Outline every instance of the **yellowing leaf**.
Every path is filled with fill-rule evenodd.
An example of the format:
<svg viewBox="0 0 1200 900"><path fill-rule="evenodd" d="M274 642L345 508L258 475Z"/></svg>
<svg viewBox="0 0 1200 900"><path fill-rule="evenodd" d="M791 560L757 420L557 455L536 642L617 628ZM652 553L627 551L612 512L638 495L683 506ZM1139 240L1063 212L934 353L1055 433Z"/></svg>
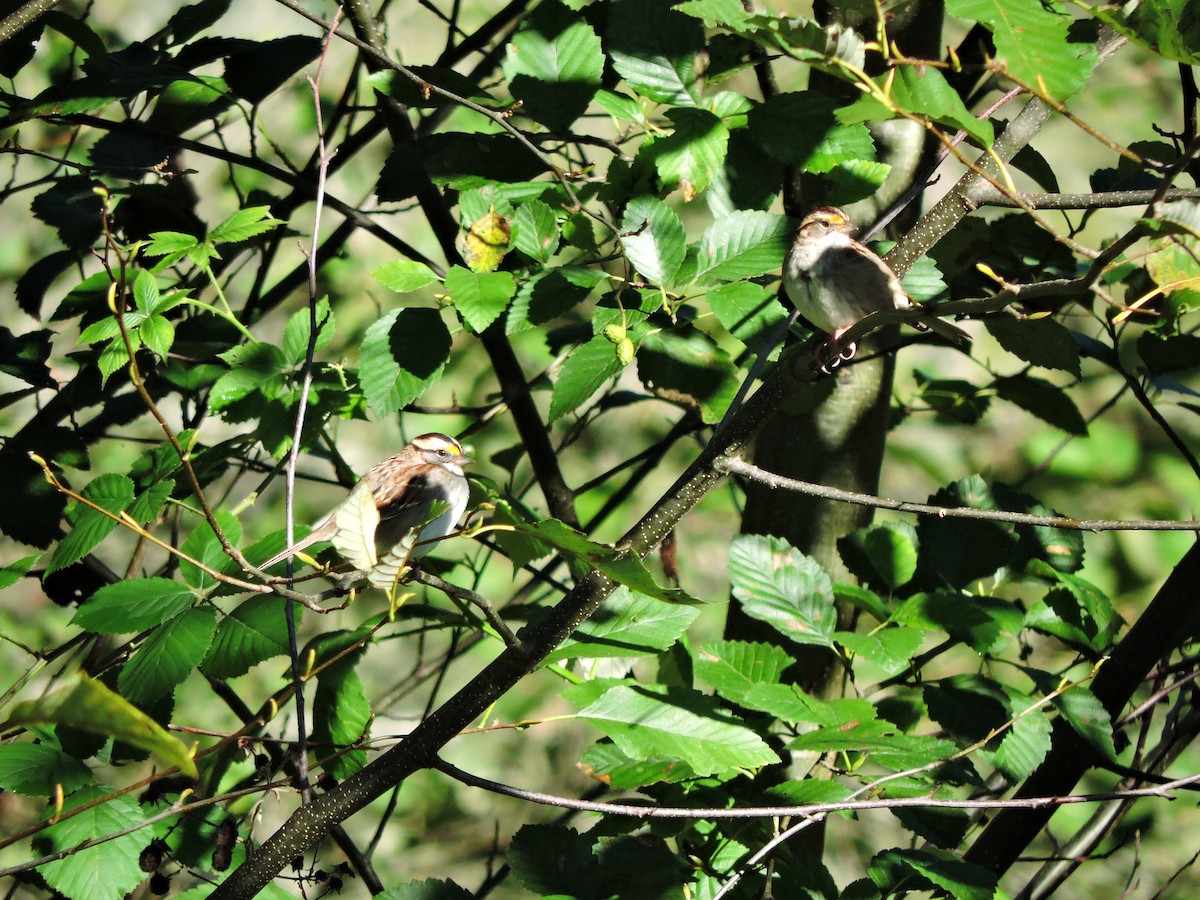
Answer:
<svg viewBox="0 0 1200 900"><path fill-rule="evenodd" d="M497 269L510 248L512 236L512 230L508 221L493 210L471 224L465 235L463 252L468 268L477 273L492 272Z"/></svg>

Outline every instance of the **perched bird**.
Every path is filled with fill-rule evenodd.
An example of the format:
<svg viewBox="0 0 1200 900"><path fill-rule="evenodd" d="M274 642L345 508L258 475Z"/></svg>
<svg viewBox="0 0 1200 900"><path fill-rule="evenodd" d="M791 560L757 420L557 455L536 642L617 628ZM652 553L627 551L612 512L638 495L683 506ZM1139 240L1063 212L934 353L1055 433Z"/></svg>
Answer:
<svg viewBox="0 0 1200 900"><path fill-rule="evenodd" d="M470 488L461 467L474 461L454 438L438 433L427 433L416 437L397 454L382 461L367 471L353 490L367 489L373 495L380 518L375 535L376 546L383 552L391 549L426 518L432 502L440 500L449 503L449 509L424 527L419 536L421 541L444 537L454 529L466 506ZM264 570L314 543L332 540L338 531L336 519L339 507L318 522L309 534L259 566ZM430 546L417 546L410 558L420 558Z"/></svg>
<svg viewBox="0 0 1200 900"><path fill-rule="evenodd" d="M820 207L808 213L802 221L784 265L783 278L787 294L799 312L814 326L831 335L832 367L854 358L856 344L841 349L837 344L843 333L871 312L910 309L913 304L890 267L875 253L849 236L855 229L845 212L835 207ZM932 330L954 342L966 342L970 337L964 330L933 316L911 323L920 330Z"/></svg>

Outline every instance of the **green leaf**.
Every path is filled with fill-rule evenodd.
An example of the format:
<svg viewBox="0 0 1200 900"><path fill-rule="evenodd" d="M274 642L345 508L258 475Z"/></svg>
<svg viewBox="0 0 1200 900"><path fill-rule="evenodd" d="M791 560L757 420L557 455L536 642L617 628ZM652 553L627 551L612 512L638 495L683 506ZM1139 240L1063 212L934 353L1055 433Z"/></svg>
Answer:
<svg viewBox="0 0 1200 900"><path fill-rule="evenodd" d="M737 211L716 221L705 231L698 248L696 279L705 284L744 280L765 274L781 267L792 241L796 228L796 223L785 217L758 211Z"/></svg>
<svg viewBox="0 0 1200 900"><path fill-rule="evenodd" d="M193 234L168 231L152 232L150 241L143 247L142 252L148 256L161 256L165 257L155 268L159 270L174 264L200 243L199 239Z"/></svg>
<svg viewBox="0 0 1200 900"><path fill-rule="evenodd" d="M148 315L154 312L160 300L160 292L154 275L146 270L140 270L135 278L133 288L133 295L137 308L142 312Z"/></svg>
<svg viewBox="0 0 1200 900"><path fill-rule="evenodd" d="M704 30L699 22L671 9L672 0L620 0L609 8L604 44L613 67L636 93L653 101L678 106L695 106L700 94L700 87L697 82L697 57L705 48Z"/></svg>
<svg viewBox="0 0 1200 900"><path fill-rule="evenodd" d="M631 265L651 283L664 286L670 286L684 259L686 238L683 225L677 214L662 201L654 197L644 196L630 200L621 223L621 245Z"/></svg>
<svg viewBox="0 0 1200 900"><path fill-rule="evenodd" d="M222 571L228 558L215 533L207 521L202 521L192 532L180 548L185 555L217 571ZM218 585L216 578L187 560L180 560L180 575L187 584L198 590L210 590ZM235 545L241 540L241 526L232 512L219 508L215 513L216 521L227 538Z"/></svg>
<svg viewBox="0 0 1200 900"><path fill-rule="evenodd" d="M868 634L838 631L834 635L836 642L859 658L864 659L875 665L887 676L895 675L904 670L923 643L923 636L919 630L903 627L891 627Z"/></svg>
<svg viewBox="0 0 1200 900"><path fill-rule="evenodd" d="M208 650L216 627L215 610L210 606L186 610L156 628L120 671L118 686L124 696L133 703L148 704L173 691L203 660Z"/></svg>
<svg viewBox="0 0 1200 900"><path fill-rule="evenodd" d="M759 349L787 314L774 292L751 282L734 282L707 292L705 299L720 323L729 333L753 350Z"/></svg>
<svg viewBox="0 0 1200 900"><path fill-rule="evenodd" d="M70 794L92 780L91 770L81 761L48 744L20 743L10 742L0 746L0 788L15 793L33 797L51 797L60 786L64 794Z"/></svg>
<svg viewBox="0 0 1200 900"><path fill-rule="evenodd" d="M540 263L545 264L557 250L560 239L556 215L549 205L539 200L534 199L521 204L515 211L512 222L512 240L515 247L527 256Z"/></svg>
<svg viewBox="0 0 1200 900"><path fill-rule="evenodd" d="M1026 85L1037 87L1042 83L1051 96L1061 101L1067 100L1083 87L1097 59L1095 46L1084 38L1075 42L1071 33L1072 17L1047 7L1038 0L947 0L946 10L950 15L969 21L979 21L992 31L995 43L995 61Z"/></svg>
<svg viewBox="0 0 1200 900"><path fill-rule="evenodd" d="M761 535L738 535L730 547L729 567L733 593L747 615L768 623L782 634L800 643L833 648L832 634L837 623L830 579L813 559L802 554L781 538Z"/></svg>
<svg viewBox="0 0 1200 900"><path fill-rule="evenodd" d="M175 339L175 329L173 324L163 316L155 315L147 318L141 325L139 329L140 338L146 347L165 361Z"/></svg>
<svg viewBox="0 0 1200 900"><path fill-rule="evenodd" d="M398 411L419 397L440 375L449 357L451 338L438 310L414 308L390 311L367 329L360 348L359 377L369 406L377 416L386 416Z"/></svg>
<svg viewBox="0 0 1200 900"><path fill-rule="evenodd" d="M372 718L372 711L361 680L354 667L362 654L358 653L325 669L319 676L313 709L313 740L334 745L339 748L352 744L368 736L368 728ZM325 771L340 781L360 770L367 763L367 752L361 748L342 753L325 764Z"/></svg>
<svg viewBox="0 0 1200 900"><path fill-rule="evenodd" d="M119 900L134 890L146 876L138 865L140 853L156 833L154 828L135 831L40 866L38 872L59 895L84 900ZM80 813L48 827L38 835L38 841L58 851L68 851L86 841L101 838L133 828L144 820L145 814L131 797L108 798ZM105 798L110 790L95 785L72 795L65 808L70 810Z"/></svg>
<svg viewBox="0 0 1200 900"><path fill-rule="evenodd" d="M629 96L604 90L599 90L594 98L598 106L615 119L622 121L627 121L641 123L645 122L645 114L638 100Z"/></svg>
<svg viewBox="0 0 1200 900"><path fill-rule="evenodd" d="M282 357L295 367L303 364L306 356L311 329L311 311L306 307L290 316L284 330L282 346ZM322 298L316 303L315 318L318 330L313 353L318 352L328 345L334 336L335 328L335 320L328 298Z"/></svg>
<svg viewBox="0 0 1200 900"><path fill-rule="evenodd" d="M910 624L923 629L944 631L952 637L967 644L980 654L991 655L999 653L1009 641L1004 636L1015 637L1024 625L1024 614L1020 608L1010 601L984 596L940 591L917 594L910 598L893 614L892 621L901 624Z"/></svg>
<svg viewBox="0 0 1200 900"><path fill-rule="evenodd" d="M886 93L895 108L920 116L926 116L937 122L965 132L981 145L990 146L994 138L994 131L990 122L981 120L970 113L959 96L937 69L926 66L900 65L874 79L877 86ZM845 124L888 120L894 116L892 110L870 94L865 94L859 100L837 112L837 120Z"/></svg>
<svg viewBox="0 0 1200 900"><path fill-rule="evenodd" d="M1085 685L1076 685L1058 696L1052 701L1068 724L1096 750L1109 760L1116 760L1116 755L1111 718L1097 697Z"/></svg>
<svg viewBox="0 0 1200 900"><path fill-rule="evenodd" d="M1200 22L1195 14L1195 7L1191 0L1159 0L1153 2L1107 7L1096 6L1089 9L1090 13L1120 32L1153 52L1170 60L1188 65L1200 65Z"/></svg>
<svg viewBox="0 0 1200 900"><path fill-rule="evenodd" d="M524 826L514 835L505 856L516 878L527 890L540 897L575 897L580 895L579 885L596 882L600 874L599 865L592 853L593 839L564 826L534 824Z"/></svg>
<svg viewBox="0 0 1200 900"><path fill-rule="evenodd" d="M767 684L759 683L746 691L743 701L748 707L766 712L774 717L790 723L807 723L830 727L834 731L863 723L874 722L877 717L875 709L868 700L860 698L840 698L827 701L814 697L795 684ZM890 729L885 723L876 723L881 726L880 733Z"/></svg>
<svg viewBox="0 0 1200 900"><path fill-rule="evenodd" d="M669 603L692 603L697 602L681 590L664 588L656 583L642 560L628 551L592 541L578 531L555 519L530 522L514 516L511 524L517 534L529 537L540 543L556 548L591 569L595 569L612 580L628 587L635 592Z"/></svg>
<svg viewBox="0 0 1200 900"><path fill-rule="evenodd" d="M0 568L0 590L11 586L25 577L41 557L41 553L23 557L16 561Z"/></svg>
<svg viewBox="0 0 1200 900"><path fill-rule="evenodd" d="M672 133L646 145L646 151L653 161L663 185L668 191L679 187L683 190L685 202L706 188L722 169L729 137L728 128L721 119L706 110L683 107L669 110L667 117L675 126Z"/></svg>
<svg viewBox="0 0 1200 900"><path fill-rule="evenodd" d="M695 675L714 688L718 695L731 702L741 704L748 691L760 684L778 684L783 673L794 661L790 655L780 647L770 644L733 641L717 641L702 645L695 654Z"/></svg>
<svg viewBox="0 0 1200 900"><path fill-rule="evenodd" d="M749 112L749 133L769 155L804 172L819 174L828 172L839 164L852 160L875 160L875 147L869 132L864 124L840 124L835 114L837 103L830 97L813 91L779 94Z"/></svg>
<svg viewBox="0 0 1200 900"><path fill-rule="evenodd" d="M284 374L288 361L279 347L263 342L253 344L246 344L235 347L220 356L232 367L218 379L211 389L209 400L212 410L223 410L253 393L272 394L284 383Z"/></svg>
<svg viewBox="0 0 1200 900"><path fill-rule="evenodd" d="M560 4L552 1L540 4L526 17L508 44L503 69L514 97L522 102L522 112L556 132L564 132L587 108L600 83L605 63L600 40L585 19L574 14Z"/></svg>
<svg viewBox="0 0 1200 900"><path fill-rule="evenodd" d="M455 306L468 326L477 333L481 333L503 313L516 289L513 274L506 272L474 272L456 265L450 267L445 279L445 287Z"/></svg>
<svg viewBox="0 0 1200 900"><path fill-rule="evenodd" d="M597 743L584 752L580 759L578 766L584 774L609 786L614 790L633 790L647 785L664 783L673 784L693 779L697 776L690 767L678 759L664 755L632 760L613 743Z"/></svg>
<svg viewBox="0 0 1200 900"><path fill-rule="evenodd" d="M655 654L672 646L699 615L698 609L678 604L669 604L620 586L610 595L596 613L583 622L570 638L552 652L542 664L577 658L641 657Z"/></svg>
<svg viewBox="0 0 1200 900"><path fill-rule="evenodd" d="M98 681L81 675L75 677L72 683L32 701L21 702L12 707L7 719L10 725L45 723L62 723L139 747L160 757L169 765L178 766L184 774L194 778L198 775L191 753L183 743L167 732L152 719Z"/></svg>
<svg viewBox="0 0 1200 900"><path fill-rule="evenodd" d="M240 210L213 228L209 233L207 240L213 244L240 242L267 232L286 222L271 217L269 207L261 206Z"/></svg>
<svg viewBox="0 0 1200 900"><path fill-rule="evenodd" d="M895 849L885 851L874 858L868 872L873 882L889 896L896 889L906 891L927 889L921 881L914 882L910 873L914 872L958 900L992 900L996 892L996 875L985 868L964 862L950 855L938 855L928 851Z"/></svg>
<svg viewBox="0 0 1200 900"><path fill-rule="evenodd" d="M642 341L637 357L639 376L645 386L657 396L684 407L698 410L705 424L714 424L720 421L735 396L740 384L735 366L711 338L698 330L682 329L678 332L660 331L649 335Z"/></svg>
<svg viewBox="0 0 1200 900"><path fill-rule="evenodd" d="M873 587L892 591L906 584L914 577L917 566L917 542L915 529L905 524L884 524L861 529L837 541L839 552L848 569L860 579Z"/></svg>
<svg viewBox="0 0 1200 900"><path fill-rule="evenodd" d="M1047 381L1021 374L1000 379L995 383L999 398L1014 404L1040 419L1073 435L1082 436L1087 434L1087 424L1071 397L1063 389Z"/></svg>
<svg viewBox="0 0 1200 900"><path fill-rule="evenodd" d="M1077 378L1081 375L1079 349L1069 330L1056 320L1048 317L1037 319L1017 319L1010 316L993 316L984 320L988 331L1004 349L1025 361L1037 366L1065 371Z"/></svg>
<svg viewBox="0 0 1200 900"><path fill-rule="evenodd" d="M117 521L108 515L76 501L69 509L68 516L74 526L55 549L46 568L46 574L50 574L76 562L88 554L117 527ZM92 480L80 494L90 502L114 515L122 513L134 499L134 484L128 477L114 473L106 473Z"/></svg>
<svg viewBox="0 0 1200 900"><path fill-rule="evenodd" d="M391 290L401 293L411 292L439 281L438 276L424 263L408 260L396 260L372 270L372 277Z"/></svg>
<svg viewBox="0 0 1200 900"><path fill-rule="evenodd" d="M241 676L259 662L286 654L288 650L286 614L287 602L282 597L260 596L246 599L232 612L220 621L202 665L206 674L213 677L226 679ZM294 605L297 627L302 611L300 605Z"/></svg>
<svg viewBox="0 0 1200 900"><path fill-rule="evenodd" d="M1034 698L1023 695L1018 698L1010 698L1010 717L1020 715L1005 733L993 759L996 766L1013 781L1019 781L1028 777L1043 761L1051 748L1051 722L1043 708L1032 709Z"/></svg>
<svg viewBox="0 0 1200 900"><path fill-rule="evenodd" d="M737 722L729 713L719 710L713 700L698 693L681 690L653 690L647 687L618 686L609 691L577 714L611 738L623 752L636 760L659 753L683 759L698 775L709 775L729 770L754 768L779 761L778 756L757 734Z"/></svg>
<svg viewBox="0 0 1200 900"><path fill-rule="evenodd" d="M509 306L506 321L506 333L514 334L531 329L560 317L587 299L596 283L593 276L601 273L577 267L560 267L540 272L522 283L515 298Z"/></svg>
<svg viewBox="0 0 1200 900"><path fill-rule="evenodd" d="M614 344L601 334L574 348L559 369L554 385L549 414L552 421L576 410L622 368Z"/></svg>
<svg viewBox="0 0 1200 900"><path fill-rule="evenodd" d="M71 622L79 627L107 634L120 634L140 631L162 623L192 606L196 600L195 594L188 588L170 579L154 577L122 581L101 587L77 610Z"/></svg>

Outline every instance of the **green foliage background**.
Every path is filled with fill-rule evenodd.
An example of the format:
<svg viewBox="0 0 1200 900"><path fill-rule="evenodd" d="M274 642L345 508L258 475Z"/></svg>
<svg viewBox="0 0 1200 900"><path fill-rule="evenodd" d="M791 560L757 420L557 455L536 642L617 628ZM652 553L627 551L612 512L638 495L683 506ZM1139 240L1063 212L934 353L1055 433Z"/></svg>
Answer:
<svg viewBox="0 0 1200 900"><path fill-rule="evenodd" d="M1189 794L1062 808L1047 830L1025 818L903 802L1132 790L1196 771L1194 532L989 522L829 504L717 474L724 451L791 477L901 500L1092 520L1191 520L1200 501L1194 374L1200 219L1195 77L1200 29L1187 3L1157 0L1117 9L1029 2L851 3L752 11L731 0L345 5L337 37L324 46L332 5L208 0L159 7L5 4L37 23L0 44L4 143L0 408L0 633L1 874L28 895L103 898L150 892L208 896L292 895L669 897L758 896L1022 895L1097 896L1128 880L1133 897L1193 884ZM455 587L331 588L324 581L270 582L247 567L285 546L284 471L296 468L294 523L315 522L369 466L426 430L459 434L474 458L471 533L438 546L425 570ZM975 340L965 353L886 325L863 339L856 364L823 376L803 322L790 326L781 355L768 338L786 317L777 278L799 216L817 204L842 204L865 226L915 184L915 199L890 227L892 262L913 298L965 323ZM548 794L685 808L774 807L880 798L894 809L835 814L773 850L767 869L746 861L801 815L657 820L556 810L473 786L433 756L480 778ZM298 793L296 682L302 682L311 797ZM760 352L768 354L761 387L740 410L730 406ZM1099 807L1113 816L1103 836L1083 840ZM1035 874L1058 853L1089 861ZM303 396L300 462L290 456Z"/></svg>

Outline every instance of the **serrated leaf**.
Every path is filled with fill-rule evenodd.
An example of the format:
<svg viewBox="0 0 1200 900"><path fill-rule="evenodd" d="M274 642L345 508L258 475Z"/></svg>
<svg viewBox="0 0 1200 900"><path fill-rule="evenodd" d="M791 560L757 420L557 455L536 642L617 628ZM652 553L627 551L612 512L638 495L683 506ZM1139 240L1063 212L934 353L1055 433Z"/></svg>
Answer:
<svg viewBox="0 0 1200 900"><path fill-rule="evenodd" d="M206 674L212 677L228 679L242 675L259 662L286 654L288 650L286 611L288 607L287 601L278 597L251 597L240 604L235 610L220 621L202 665ZM298 605L293 605L298 628L302 608Z"/></svg>
<svg viewBox="0 0 1200 900"><path fill-rule="evenodd" d="M1024 615L1021 609L1011 602L994 598L939 591L917 594L905 601L893 615L892 621L902 624L909 624L926 629L940 630L972 647L976 652L989 655L999 653L1007 642L1003 635L1016 636L1024 625Z"/></svg>
<svg viewBox="0 0 1200 900"><path fill-rule="evenodd" d="M706 295L707 302L720 323L731 335L744 343L752 350L758 350L788 314L774 292L751 282L734 282L709 291Z"/></svg>
<svg viewBox="0 0 1200 900"><path fill-rule="evenodd" d="M513 95L522 102L524 112L553 131L564 132L587 108L600 83L605 61L599 38L585 19L574 14L555 1L538 4L531 15L526 16L508 44L503 69Z"/></svg>
<svg viewBox="0 0 1200 900"><path fill-rule="evenodd" d="M556 548L581 562L589 569L595 569L619 584L627 586L635 592L669 603L696 603L694 599L681 590L665 588L657 584L642 560L628 551L592 541L580 532L555 519L532 522L513 516L512 526L515 532L545 546Z"/></svg>
<svg viewBox="0 0 1200 900"><path fill-rule="evenodd" d="M672 105L695 105L700 94L696 66L697 57L705 48L704 30L699 21L673 11L670 0L623 0L610 11L604 43L613 67L636 93L651 100Z"/></svg>
<svg viewBox="0 0 1200 900"><path fill-rule="evenodd" d="M904 670L923 643L923 636L919 630L901 627L891 627L868 634L861 634L849 632L835 632L834 637L836 642L859 657L872 663L888 676L895 675Z"/></svg>
<svg viewBox="0 0 1200 900"><path fill-rule="evenodd" d="M549 205L539 200L534 199L521 204L514 213L512 224L512 244L521 252L535 261L545 264L557 250L560 238L556 215Z"/></svg>
<svg viewBox="0 0 1200 900"><path fill-rule="evenodd" d="M99 588L76 612L71 622L79 627L102 633L113 634L136 632L162 623L192 606L198 598L189 588L170 579L153 577L141 579L125 580Z"/></svg>
<svg viewBox="0 0 1200 900"><path fill-rule="evenodd" d="M985 319L985 324L989 332L1004 349L1025 361L1037 366L1065 371L1077 378L1081 375L1079 349L1069 331L1062 325L1051 318L1031 319L1018 319L1007 316L996 316Z"/></svg>
<svg viewBox="0 0 1200 900"><path fill-rule="evenodd" d="M850 571L874 587L894 590L908 583L915 575L917 564L917 547L916 532L910 525L884 524L861 529L838 541L839 552Z"/></svg>
<svg viewBox="0 0 1200 900"><path fill-rule="evenodd" d="M409 260L395 260L372 270L372 277L391 290L401 293L411 292L437 282L439 277L425 263Z"/></svg>
<svg viewBox="0 0 1200 900"><path fill-rule="evenodd" d="M1087 423L1071 398L1063 389L1047 381L1026 375L1018 375L1000 379L996 383L997 396L1021 408L1045 422L1073 435L1082 436L1087 434Z"/></svg>
<svg viewBox="0 0 1200 900"><path fill-rule="evenodd" d="M964 862L953 856L941 857L927 850L886 850L874 858L868 872L877 886L890 894L898 883L903 883L904 889L925 887L918 882L914 884L910 872L916 872L957 900L992 900L996 891L996 876L988 869Z"/></svg>
<svg viewBox="0 0 1200 900"><path fill-rule="evenodd" d="M294 366L299 366L305 361L311 329L312 311L306 307L290 316L284 330L282 345L282 357ZM315 316L318 331L314 347L314 353L318 352L328 345L334 335L336 324L328 298L322 298L316 303Z"/></svg>
<svg viewBox="0 0 1200 900"><path fill-rule="evenodd" d="M504 312L516 289L515 280L510 272L487 272L471 271L459 266L452 266L446 274L445 287L454 305L470 328L477 333L481 333Z"/></svg>
<svg viewBox="0 0 1200 900"><path fill-rule="evenodd" d="M1020 715L1005 733L993 757L994 764L1013 781L1019 781L1028 777L1043 762L1051 747L1051 722L1043 708L1031 709L1034 702L1033 697L1021 696L1010 701L1010 715L1015 716Z"/></svg>
<svg viewBox="0 0 1200 900"><path fill-rule="evenodd" d="M15 793L33 797L50 797L60 786L64 794L70 794L92 780L91 770L80 760L48 744L21 743L11 742L0 746L0 788Z"/></svg>
<svg viewBox="0 0 1200 900"><path fill-rule="evenodd" d="M682 188L685 202L705 189L722 169L729 137L729 130L722 120L706 110L684 107L669 110L666 117L676 126L669 135L657 139L646 147L664 187L669 190Z"/></svg>
<svg viewBox="0 0 1200 900"><path fill-rule="evenodd" d="M313 739L340 748L367 737L372 711L361 680L354 667L361 654L355 654L349 659L337 663L324 670L318 677L313 709ZM341 753L325 763L324 770L340 781L353 774L367 763L367 750L357 749Z"/></svg>
<svg viewBox="0 0 1200 900"><path fill-rule="evenodd" d="M695 277L701 283L710 284L728 281L740 281L768 273L780 267L792 242L796 224L786 217L758 211L738 211L719 219L704 232L698 247Z"/></svg>
<svg viewBox="0 0 1200 900"><path fill-rule="evenodd" d="M730 547L729 567L733 593L747 615L768 623L782 634L798 642L833 648L832 633L837 624L831 580L814 560L802 554L781 538L761 535L738 535Z"/></svg>
<svg viewBox="0 0 1200 900"><path fill-rule="evenodd" d="M269 206L259 206L240 210L216 226L209 232L207 239L211 244L240 242L267 232L280 225L287 224L270 216Z"/></svg>
<svg viewBox="0 0 1200 900"><path fill-rule="evenodd" d="M721 420L737 392L740 383L737 377L737 369L715 342L702 332L685 330L680 332L661 331L648 335L642 342L637 354L639 376L645 386L657 396L686 408L697 410L706 424L715 424Z"/></svg>
<svg viewBox="0 0 1200 900"><path fill-rule="evenodd" d="M37 871L60 896L93 900L119 900L134 890L146 876L138 864L140 853L156 830L136 830L40 866ZM109 790L101 786L92 786L73 794L64 808L73 809L96 801L94 806L49 827L39 833L39 841L58 851L70 851L83 842L134 829L144 820L145 815L135 801L128 797L106 798Z"/></svg>
<svg viewBox="0 0 1200 900"><path fill-rule="evenodd" d="M13 706L7 717L9 725L44 723L63 723L133 745L157 755L169 765L178 766L183 773L195 778L198 774L190 752L184 744L123 698L96 680L80 675L67 685L35 700L22 702Z"/></svg>
<svg viewBox="0 0 1200 900"><path fill-rule="evenodd" d="M601 334L575 348L559 368L555 379L549 414L552 421L576 410L622 368L614 345Z"/></svg>
<svg viewBox="0 0 1200 900"><path fill-rule="evenodd" d="M1109 7L1092 7L1089 12L1121 33L1157 54L1171 60L1188 65L1200 65L1200 25L1197 21L1194 5L1188 0L1165 0L1165 2L1148 2Z"/></svg>
<svg viewBox="0 0 1200 900"><path fill-rule="evenodd" d="M124 696L133 703L148 704L173 691L204 659L216 628L215 610L210 606L191 608L158 626L142 644L122 669L118 678L118 686Z"/></svg>
<svg viewBox="0 0 1200 900"><path fill-rule="evenodd" d="M216 571L222 571L228 558L211 526L205 521L196 526L181 547L182 552L188 557ZM198 590L208 590L214 588L218 583L215 577L184 558L180 563L180 575L187 584ZM235 545L241 540L240 524L232 512L219 508L215 513L216 521L227 538Z"/></svg>
<svg viewBox="0 0 1200 900"><path fill-rule="evenodd" d="M934 121L965 132L983 146L990 146L994 138L994 131L990 122L979 119L971 113L940 71L927 66L906 66L897 67L874 79L881 93L886 93L891 105L886 105L871 94L866 94L850 106L837 111L837 120L845 124L886 120L896 116L895 109L921 116L927 116Z"/></svg>
<svg viewBox="0 0 1200 900"><path fill-rule="evenodd" d="M778 684L783 673L794 661L786 651L772 644L734 641L716 641L702 645L695 654L695 675L714 688L718 695L731 702L741 704L748 691L760 684Z"/></svg>
<svg viewBox="0 0 1200 900"><path fill-rule="evenodd" d="M368 405L376 415L386 416L399 410L419 397L440 375L448 359L451 347L451 338L438 310L413 308L390 311L367 329L360 348L359 376Z"/></svg>
<svg viewBox="0 0 1200 900"><path fill-rule="evenodd" d="M609 596L599 610L582 623L571 637L547 656L543 664L576 658L642 657L670 648L700 614L698 609L678 604L669 604L620 586Z"/></svg>
<svg viewBox="0 0 1200 900"><path fill-rule="evenodd" d="M78 502L69 509L68 517L72 520L73 528L56 547L46 568L46 574L51 574L79 560L89 553L117 527L117 521L109 515ZM80 494L90 502L112 514L118 515L128 507L134 498L134 484L128 477L114 473L106 473L92 480Z"/></svg>
<svg viewBox="0 0 1200 900"><path fill-rule="evenodd" d="M819 174L828 172L838 165L853 160L874 160L876 147L864 124L840 124L835 114L837 103L832 98L814 91L779 94L749 112L749 132L769 155L804 172Z"/></svg>
<svg viewBox="0 0 1200 900"><path fill-rule="evenodd" d="M142 342L148 349L165 361L174 343L175 335L174 325L165 317L158 315L153 315L144 320L139 329L139 334Z"/></svg>
<svg viewBox="0 0 1200 900"><path fill-rule="evenodd" d="M621 245L630 264L653 284L670 286L684 258L686 237L683 225L677 214L658 198L643 196L634 199L628 204L621 225Z"/></svg>
<svg viewBox="0 0 1200 900"><path fill-rule="evenodd" d="M1116 760L1116 755L1111 718L1097 697L1084 685L1076 685L1055 698L1052 702L1070 726L1096 750L1109 760Z"/></svg>
<svg viewBox="0 0 1200 900"><path fill-rule="evenodd" d="M611 689L577 714L612 739L623 752L635 759L660 754L681 758L699 775L709 775L732 769L754 768L776 762L779 757L757 734L735 721L729 714L718 709L711 699L697 693L679 689L658 691L643 687L636 688L622 685Z"/></svg>
<svg viewBox="0 0 1200 900"><path fill-rule="evenodd" d="M1051 96L1061 101L1068 99L1083 87L1097 59L1094 43L1072 40L1071 30L1072 18L1044 5L1038 0L947 0L946 11L951 15L964 20L981 22L992 31L995 43L995 62L1028 86L1043 85Z"/></svg>

